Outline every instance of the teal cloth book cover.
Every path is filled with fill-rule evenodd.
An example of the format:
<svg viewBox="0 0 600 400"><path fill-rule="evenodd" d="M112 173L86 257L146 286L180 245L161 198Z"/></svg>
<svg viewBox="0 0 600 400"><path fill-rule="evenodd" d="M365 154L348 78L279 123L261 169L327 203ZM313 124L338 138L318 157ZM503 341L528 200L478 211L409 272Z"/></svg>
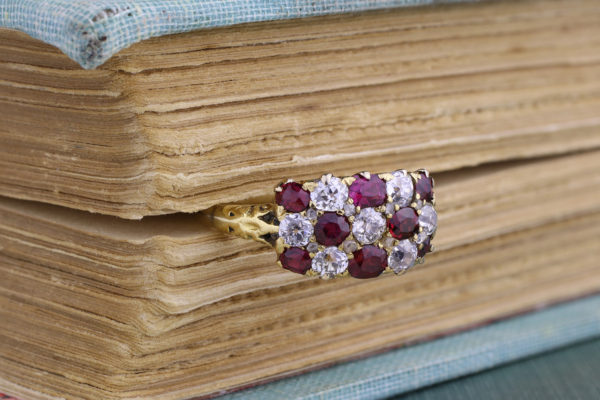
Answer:
<svg viewBox="0 0 600 400"><path fill-rule="evenodd" d="M152 0L99 0L1 0L0 5L0 27L16 29L57 47L83 67L90 70L102 64L119 51L137 42L151 37L192 31L199 29L226 26L245 23L308 17L400 7L464 1L460 0L324 0L320 1L304 0Z"/></svg>
<svg viewBox="0 0 600 400"><path fill-rule="evenodd" d="M220 400L278 400L285 399L308 400L374 400L387 398L488 369L513 361L600 336L600 296L596 295L494 323L489 325L413 346L402 348L378 355L270 383L221 397Z"/></svg>

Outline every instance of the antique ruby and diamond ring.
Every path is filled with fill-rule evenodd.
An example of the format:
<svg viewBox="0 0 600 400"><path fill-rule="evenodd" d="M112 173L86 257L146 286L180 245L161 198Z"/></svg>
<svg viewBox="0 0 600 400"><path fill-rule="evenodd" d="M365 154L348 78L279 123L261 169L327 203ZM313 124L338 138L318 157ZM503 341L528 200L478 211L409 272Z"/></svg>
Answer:
<svg viewBox="0 0 600 400"><path fill-rule="evenodd" d="M323 278L350 276L363 279L377 277L386 270L402 274L424 259L425 254L432 250L431 242L437 227L437 216L434 206L433 180L425 169L410 173L404 170L398 170L391 173L379 174L361 173L340 179L328 173L316 181L297 182L289 180L275 188L275 203L258 205L227 205L213 207L209 212L215 226L226 232L268 244L276 249L279 264L289 271L310 276L318 275Z"/></svg>

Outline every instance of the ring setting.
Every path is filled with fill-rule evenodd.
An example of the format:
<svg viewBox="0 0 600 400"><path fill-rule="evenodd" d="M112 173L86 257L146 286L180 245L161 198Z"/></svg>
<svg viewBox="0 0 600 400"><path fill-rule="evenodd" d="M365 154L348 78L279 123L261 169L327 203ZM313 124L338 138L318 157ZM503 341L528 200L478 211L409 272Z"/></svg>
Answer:
<svg viewBox="0 0 600 400"><path fill-rule="evenodd" d="M209 212L214 224L223 231L274 246L277 254L277 263L287 270L308 276L319 276L325 279L347 276L361 279L374 278L387 271L402 274L424 260L425 255L433 250L431 243L437 228L437 216L433 189L434 183L428 172L422 169L412 172L397 170L391 173L373 174L365 172L342 178L327 173L317 180L301 182L289 180L275 187L275 202L271 204L253 205L229 205L213 207Z"/></svg>

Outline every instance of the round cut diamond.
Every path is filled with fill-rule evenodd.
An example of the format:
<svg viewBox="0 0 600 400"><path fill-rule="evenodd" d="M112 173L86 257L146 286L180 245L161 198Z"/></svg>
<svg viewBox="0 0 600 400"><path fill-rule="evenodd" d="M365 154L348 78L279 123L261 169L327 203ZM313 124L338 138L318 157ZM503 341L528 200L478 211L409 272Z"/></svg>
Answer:
<svg viewBox="0 0 600 400"><path fill-rule="evenodd" d="M313 232L313 227L309 220L300 214L288 214L281 222L279 228L279 236L283 239L285 243L291 246L303 246L308 243Z"/></svg>
<svg viewBox="0 0 600 400"><path fill-rule="evenodd" d="M391 251L388 257L388 264L391 269L396 273L400 273L405 271L413 266L416 260L418 251L416 245L409 240L401 240Z"/></svg>
<svg viewBox="0 0 600 400"><path fill-rule="evenodd" d="M387 265L387 252L384 250L372 245L367 245L354 253L354 258L349 261L348 269L351 276L361 279L372 278L379 276L385 269Z"/></svg>
<svg viewBox="0 0 600 400"><path fill-rule="evenodd" d="M434 208L430 205L426 205L422 207L421 212L418 219L419 224L423 229L426 235L430 235L434 233L437 227L437 214Z"/></svg>
<svg viewBox="0 0 600 400"><path fill-rule="evenodd" d="M316 242L312 242L308 244L306 248L311 253L316 253L318 250L318 244Z"/></svg>
<svg viewBox="0 0 600 400"><path fill-rule="evenodd" d="M387 237L382 241L383 245L386 249L392 249L396 244L396 239L395 239L392 237Z"/></svg>
<svg viewBox="0 0 600 400"><path fill-rule="evenodd" d="M368 174L368 178L362 175L354 175L355 181L350 185L349 192L349 196L353 201L355 205L362 207L375 207L381 205L385 202L386 194L386 186L384 181L376 174Z"/></svg>
<svg viewBox="0 0 600 400"><path fill-rule="evenodd" d="M351 240L347 240L343 242L342 247L345 252L349 254L355 252L358 248L358 247L357 243Z"/></svg>
<svg viewBox="0 0 600 400"><path fill-rule="evenodd" d="M313 208L309 208L306 212L306 214L307 218L311 220L311 221L316 220L318 215L316 210Z"/></svg>
<svg viewBox="0 0 600 400"><path fill-rule="evenodd" d="M323 277L328 277L330 278L342 273L348 268L348 259L347 255L336 247L328 247L316 254L312 261L312 269Z"/></svg>
<svg viewBox="0 0 600 400"><path fill-rule="evenodd" d="M412 201L414 190L413 181L410 175L405 172L400 170L392 173L393 177L386 184L387 195L391 197L392 203L397 204L401 207L408 206Z"/></svg>
<svg viewBox="0 0 600 400"><path fill-rule="evenodd" d="M336 211L342 209L348 197L348 188L339 178L331 176L324 176L318 183L316 188L310 194L311 198L317 209L324 211Z"/></svg>
<svg viewBox="0 0 600 400"><path fill-rule="evenodd" d="M317 222L314 228L314 232L318 243L328 246L336 246L343 242L350 233L350 226L346 217L332 212L327 212L318 218Z"/></svg>
<svg viewBox="0 0 600 400"><path fill-rule="evenodd" d="M422 243L429 237L425 230L422 230L422 231L418 233L416 241L417 244L421 244Z"/></svg>
<svg viewBox="0 0 600 400"><path fill-rule="evenodd" d="M297 213L306 209L310 200L310 196L308 191L304 190L300 184L295 182L288 182L280 185L280 190L276 192L275 198L277 204L283 206L287 211Z"/></svg>
<svg viewBox="0 0 600 400"><path fill-rule="evenodd" d="M414 203L414 209L419 210L423 207L425 203L421 200L416 200Z"/></svg>
<svg viewBox="0 0 600 400"><path fill-rule="evenodd" d="M355 214L355 206L351 204L345 204L343 208L345 216L351 216Z"/></svg>
<svg viewBox="0 0 600 400"><path fill-rule="evenodd" d="M279 259L283 267L284 268L293 272L301 274L305 274L310 268L311 264L311 260L309 254L306 250L296 247L292 247L287 249L280 255Z"/></svg>
<svg viewBox="0 0 600 400"><path fill-rule="evenodd" d="M361 210L354 220L352 230L354 236L361 244L369 244L374 242L379 239L385 230L386 222L385 218L378 212L372 208L366 208Z"/></svg>
<svg viewBox="0 0 600 400"><path fill-rule="evenodd" d="M395 209L395 205L392 203L387 203L385 207L386 213L386 214L393 215L396 210Z"/></svg>
<svg viewBox="0 0 600 400"><path fill-rule="evenodd" d="M405 239L409 238L413 235L418 223L418 217L417 212L413 209L409 207L404 207L397 211L388 222L390 232L392 236L398 239Z"/></svg>

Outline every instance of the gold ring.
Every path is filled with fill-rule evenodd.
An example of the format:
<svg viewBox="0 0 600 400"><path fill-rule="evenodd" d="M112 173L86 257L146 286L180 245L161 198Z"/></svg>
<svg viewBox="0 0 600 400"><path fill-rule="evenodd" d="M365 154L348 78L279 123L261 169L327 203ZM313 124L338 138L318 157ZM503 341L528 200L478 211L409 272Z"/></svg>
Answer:
<svg viewBox="0 0 600 400"><path fill-rule="evenodd" d="M363 279L376 277L387 271L402 275L416 264L423 262L425 254L432 251L431 241L437 228L437 216L433 188L434 183L427 170L420 169L414 172L398 170L391 173L373 174L365 172L342 178L327 174L314 181L297 182L292 180L282 183L274 189L276 199L273 203L257 205L218 205L206 211L215 226L222 231L269 245L275 248L280 266L290 271L309 276L319 276L326 279L347 276Z"/></svg>

